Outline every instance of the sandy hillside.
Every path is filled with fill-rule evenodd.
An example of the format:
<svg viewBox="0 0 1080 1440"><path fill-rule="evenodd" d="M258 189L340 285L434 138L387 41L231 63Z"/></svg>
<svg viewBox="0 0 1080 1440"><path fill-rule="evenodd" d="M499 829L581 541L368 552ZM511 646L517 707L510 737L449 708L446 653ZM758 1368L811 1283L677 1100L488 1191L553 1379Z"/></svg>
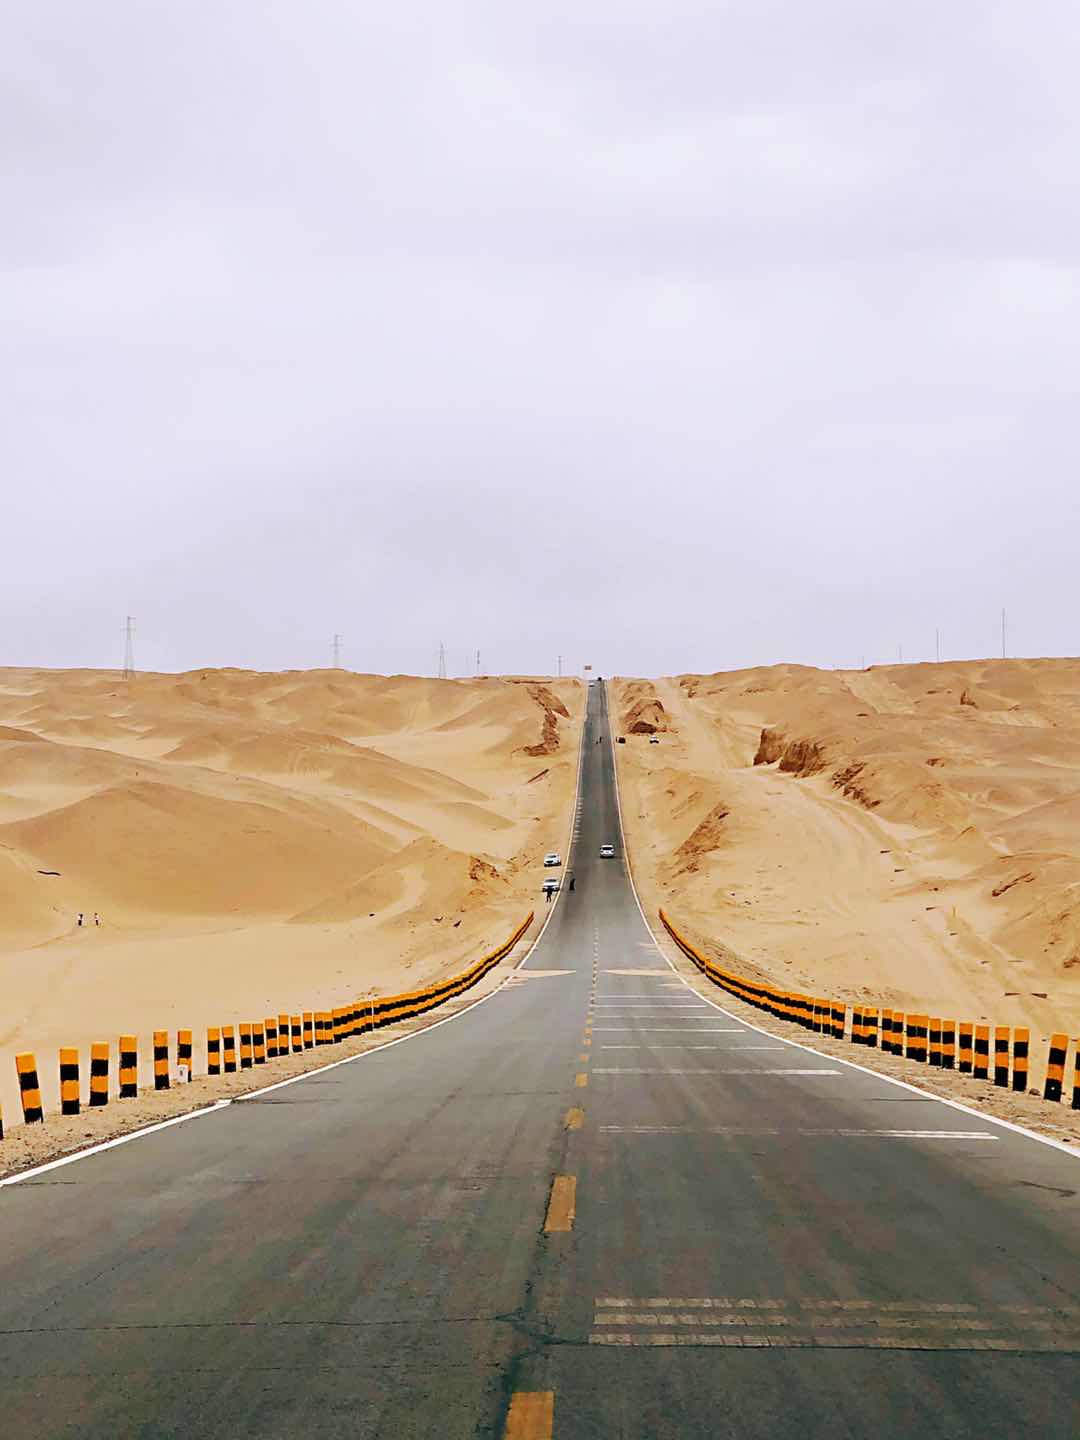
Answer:
<svg viewBox="0 0 1080 1440"><path fill-rule="evenodd" d="M967 1019L1031 1025L1033 1038L1080 1025L1080 660L1014 660L886 667L848 673L784 666L657 681L615 681L611 713L628 738L617 750L635 874L653 911L662 902L697 933L728 945L746 968L799 988Z"/></svg>
<svg viewBox="0 0 1080 1440"><path fill-rule="evenodd" d="M350 995L414 988L504 938L537 901L545 849L564 846L575 779L584 691L578 681L454 680L362 676L340 671L263 674L232 670L139 676L126 684L113 672L0 670L0 1094L9 1122L16 1115L13 1052L33 1047L51 1093L58 1047L137 1032L188 1025L204 1035L206 1025L343 1002Z"/></svg>

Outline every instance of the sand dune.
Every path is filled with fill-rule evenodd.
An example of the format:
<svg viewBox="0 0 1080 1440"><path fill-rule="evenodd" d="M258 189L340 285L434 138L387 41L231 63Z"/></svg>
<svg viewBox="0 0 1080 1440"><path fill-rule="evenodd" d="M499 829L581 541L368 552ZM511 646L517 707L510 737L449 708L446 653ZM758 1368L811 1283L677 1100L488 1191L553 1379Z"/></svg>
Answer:
<svg viewBox="0 0 1080 1440"><path fill-rule="evenodd" d="M345 994L396 991L459 968L461 961L504 937L538 898L544 850L565 844L584 696L579 682L484 679L450 682L329 672L265 674L231 670L141 676L126 684L111 672L6 670L0 674L0 1092L9 1121L16 1107L12 1053L22 1046L38 1050L49 1091L57 1046L182 1025L195 1027L339 1000Z"/></svg>
<svg viewBox="0 0 1080 1440"><path fill-rule="evenodd" d="M628 735L618 752L636 871L650 904L664 903L699 933L726 944L747 968L798 987L968 1018L1030 1025L1036 1036L1080 1023L1080 661L1018 660L887 667L849 673L783 666L651 682L615 682L613 712ZM661 744L628 732L643 717L654 724Z"/></svg>

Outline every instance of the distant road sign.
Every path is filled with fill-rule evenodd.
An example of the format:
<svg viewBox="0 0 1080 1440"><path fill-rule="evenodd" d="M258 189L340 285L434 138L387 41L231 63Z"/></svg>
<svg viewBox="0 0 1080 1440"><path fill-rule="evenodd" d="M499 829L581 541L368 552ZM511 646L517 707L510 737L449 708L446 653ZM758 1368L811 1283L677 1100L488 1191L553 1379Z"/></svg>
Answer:
<svg viewBox="0 0 1080 1440"><path fill-rule="evenodd" d="M591 672L593 668L592 665L586 665L583 667L585 672Z"/></svg>

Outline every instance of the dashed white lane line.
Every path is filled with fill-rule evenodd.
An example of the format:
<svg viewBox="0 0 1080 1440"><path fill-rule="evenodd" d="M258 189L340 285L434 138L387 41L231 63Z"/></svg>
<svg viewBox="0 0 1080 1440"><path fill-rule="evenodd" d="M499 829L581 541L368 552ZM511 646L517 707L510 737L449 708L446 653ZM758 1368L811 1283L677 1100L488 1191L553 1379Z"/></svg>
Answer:
<svg viewBox="0 0 1080 1440"><path fill-rule="evenodd" d="M693 1134L735 1137L779 1136L905 1139L922 1139L995 1142L1000 1138L992 1132L944 1130L912 1130L833 1128L707 1127L601 1125L599 1129L602 1133L648 1135L672 1135Z"/></svg>
<svg viewBox="0 0 1080 1440"><path fill-rule="evenodd" d="M603 1075L689 1075L744 1076L837 1076L845 1074L841 1069L810 1068L759 1068L747 1069L661 1068L613 1067L609 1068L595 1067L592 1074Z"/></svg>

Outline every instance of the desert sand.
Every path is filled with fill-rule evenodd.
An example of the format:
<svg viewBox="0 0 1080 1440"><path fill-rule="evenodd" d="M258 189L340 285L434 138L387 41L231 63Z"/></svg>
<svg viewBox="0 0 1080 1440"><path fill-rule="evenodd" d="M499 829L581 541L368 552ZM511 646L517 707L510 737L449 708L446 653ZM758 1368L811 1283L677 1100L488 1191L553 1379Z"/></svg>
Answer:
<svg viewBox="0 0 1080 1440"><path fill-rule="evenodd" d="M1034 1065L1051 1030L1075 1033L1080 1020L1080 660L964 661L831 672L790 665L652 681L614 681L612 713L627 742L617 747L625 819L636 881L653 918L659 903L698 937L720 945L735 967L796 989L969 1020L1031 1027Z"/></svg>
<svg viewBox="0 0 1080 1440"><path fill-rule="evenodd" d="M455 971L505 938L539 899L543 852L565 846L576 775L584 690L577 680L486 679L443 681L320 670L277 673L213 670L119 678L115 672L6 669L0 673L0 1093L8 1124L19 1118L13 1054L24 1048L36 1051L47 1107L55 1107L58 1046L78 1045L86 1074L88 1044L136 1032L146 1069L152 1029L193 1028L199 1069L206 1026L337 1004L357 995L397 993Z"/></svg>

